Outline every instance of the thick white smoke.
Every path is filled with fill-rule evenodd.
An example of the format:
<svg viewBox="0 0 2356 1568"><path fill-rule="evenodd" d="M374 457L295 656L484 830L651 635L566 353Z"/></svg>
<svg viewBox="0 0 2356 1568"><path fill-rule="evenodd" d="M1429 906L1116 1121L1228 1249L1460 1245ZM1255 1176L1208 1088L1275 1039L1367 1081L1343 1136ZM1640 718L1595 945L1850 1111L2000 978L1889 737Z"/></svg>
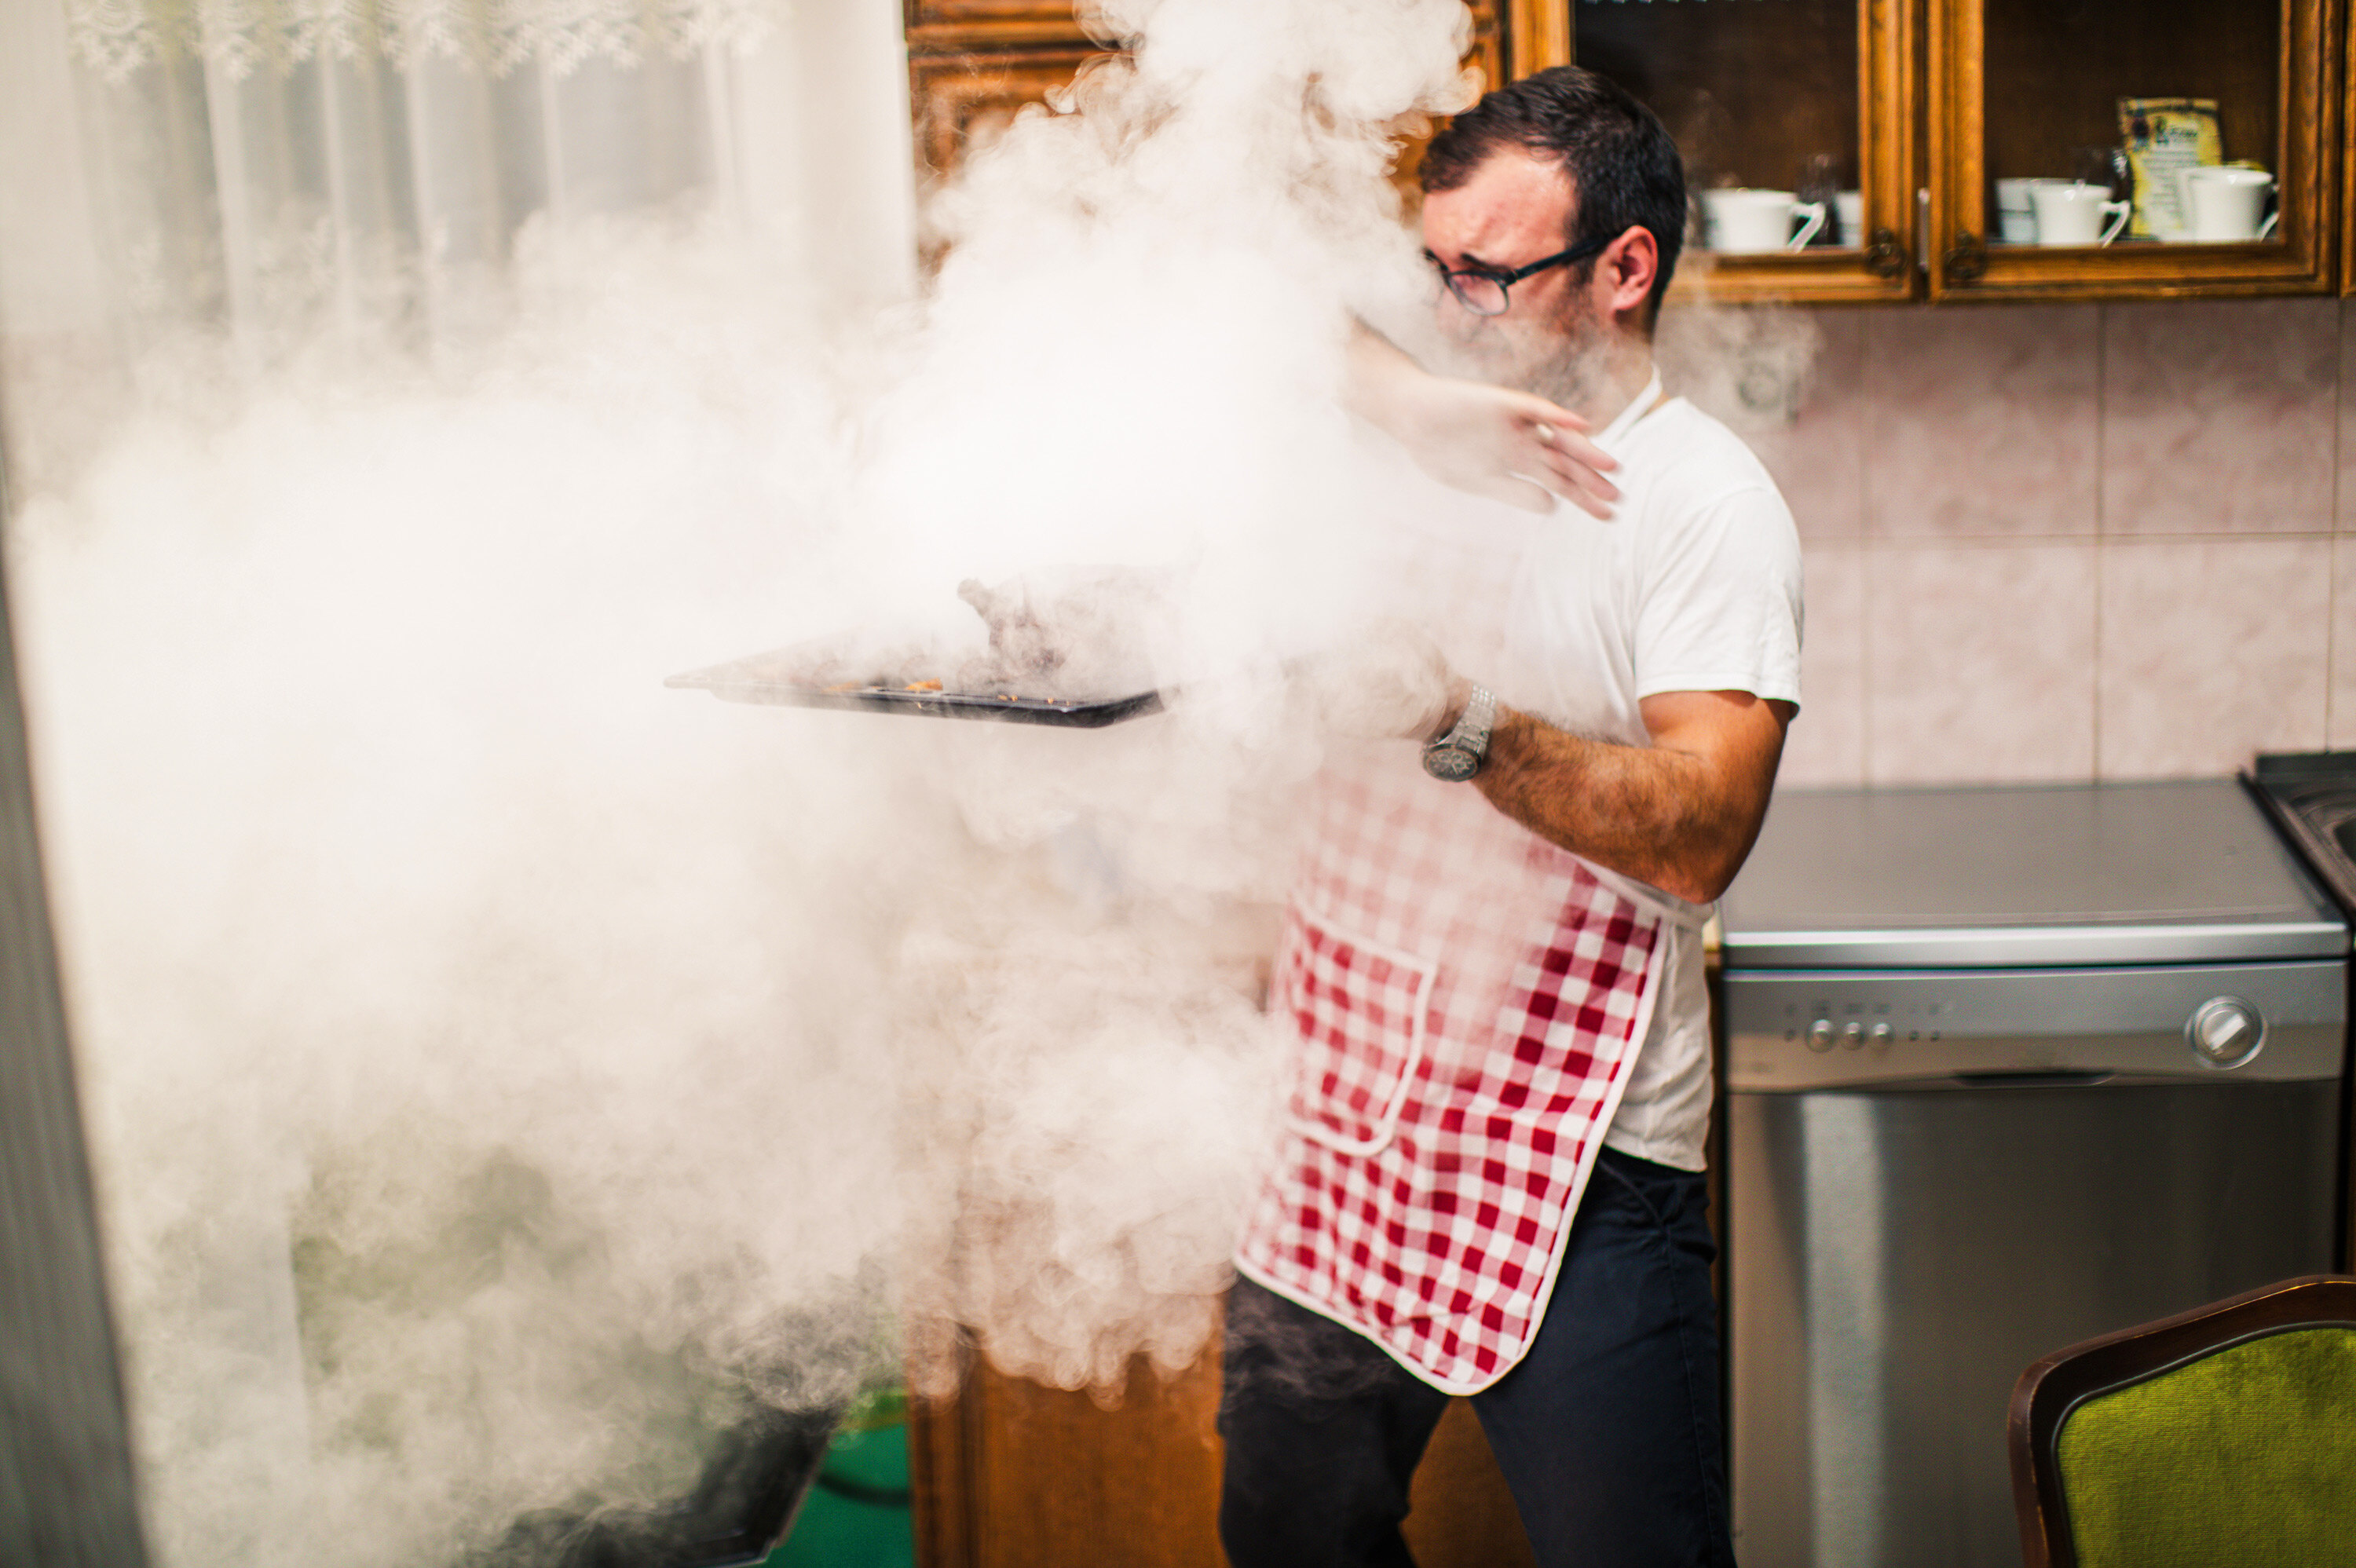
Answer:
<svg viewBox="0 0 2356 1568"><path fill-rule="evenodd" d="M1143 42L1076 87L1066 115L1024 117L939 205L948 257L919 319L860 327L807 320L792 272L731 231L540 235L514 331L457 371L363 374L329 357L220 392L151 400L67 491L27 498L12 548L43 793L158 1548L180 1566L439 1562L532 1508L678 1492L734 1391L787 1406L838 1400L896 1365L894 1324L961 1320L1002 1366L1071 1386L1115 1384L1133 1354L1183 1367L1203 1346L1266 1109L1269 1062L1258 1000L1293 787L1317 761L1271 672L1350 619L1370 587L1356 539L1367 482L1335 394L1347 309L1398 285L1413 262L1384 173L1393 121L1455 101L1464 14L1452 0L1168 0L1103 7L1101 24ZM956 582L1075 565L1151 568L1180 612L1151 656L1194 700L1117 731L1068 734L740 707L661 688L664 674L849 625L957 620Z"/></svg>
<svg viewBox="0 0 2356 1568"><path fill-rule="evenodd" d="M899 1213L890 1116L898 1082L873 1012L918 871L955 870L968 842L908 754L920 736L824 715L788 724L661 688L667 668L767 638L793 594L789 531L812 465L824 463L833 421L789 331L732 366L697 328L762 333L760 270L702 260L695 288L648 285L635 252L607 258L621 293L567 304L579 316L464 390L316 378L259 390L226 418L166 410L127 429L75 494L28 507L16 541L40 762L80 1036L97 1115L156 1530L171 1562L410 1561L584 1482L625 1483L659 1454L642 1411L661 1402L643 1370L712 1360L786 1397L839 1397L889 1353L872 1336Z"/></svg>

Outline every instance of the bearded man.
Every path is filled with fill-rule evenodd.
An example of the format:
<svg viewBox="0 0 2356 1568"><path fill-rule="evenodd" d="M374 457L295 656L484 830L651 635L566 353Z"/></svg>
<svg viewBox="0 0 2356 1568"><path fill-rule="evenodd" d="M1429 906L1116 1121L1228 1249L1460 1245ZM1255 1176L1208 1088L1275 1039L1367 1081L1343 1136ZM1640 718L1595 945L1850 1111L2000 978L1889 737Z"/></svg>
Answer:
<svg viewBox="0 0 2356 1568"><path fill-rule="evenodd" d="M1415 738L1335 753L1320 777L1269 1000L1297 1051L1281 1143L1248 1216L1231 1305L1220 1426L1226 1443L1221 1537L1237 1568L1409 1563L1400 1531L1413 1470L1450 1395L1471 1395L1541 1563L1633 1567L1730 1563L1703 1165L1711 1079L1700 926L1757 836L1798 695L1802 571L1794 526L1767 472L1729 430L1661 388L1652 336L1687 224L1683 165L1650 112L1592 73L1562 68L1494 91L1434 141L1422 165L1422 230L1443 331L1473 385L1426 377L1377 340L1361 345L1360 407L1430 460L1462 427L1495 432L1504 466L1472 487L1527 506L1542 484L1579 502L1538 518L1432 488L1425 532L1431 661Z"/></svg>

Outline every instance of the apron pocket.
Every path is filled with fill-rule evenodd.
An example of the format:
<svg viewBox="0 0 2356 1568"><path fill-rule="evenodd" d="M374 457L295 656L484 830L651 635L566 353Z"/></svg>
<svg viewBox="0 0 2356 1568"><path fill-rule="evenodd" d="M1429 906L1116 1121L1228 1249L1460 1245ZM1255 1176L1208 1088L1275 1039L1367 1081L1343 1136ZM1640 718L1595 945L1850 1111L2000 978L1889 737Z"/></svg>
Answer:
<svg viewBox="0 0 2356 1568"><path fill-rule="evenodd" d="M1275 998L1277 1018L1289 1022L1299 1051L1286 1115L1290 1129L1344 1154L1371 1155L1390 1143L1424 1051L1427 1019L1437 965L1355 936L1295 904L1290 909Z"/></svg>

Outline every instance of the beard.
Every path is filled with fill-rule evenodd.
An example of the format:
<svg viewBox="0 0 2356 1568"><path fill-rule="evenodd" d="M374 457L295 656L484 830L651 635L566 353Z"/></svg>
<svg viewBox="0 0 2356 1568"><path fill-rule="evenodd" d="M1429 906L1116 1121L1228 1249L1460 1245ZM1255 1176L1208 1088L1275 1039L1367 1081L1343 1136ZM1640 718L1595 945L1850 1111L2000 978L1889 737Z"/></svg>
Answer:
<svg viewBox="0 0 2356 1568"><path fill-rule="evenodd" d="M1449 371L1453 374L1535 394L1575 410L1603 384L1611 328L1585 296L1583 286L1568 290L1551 315L1521 319L1515 311L1482 321L1475 329L1448 345Z"/></svg>

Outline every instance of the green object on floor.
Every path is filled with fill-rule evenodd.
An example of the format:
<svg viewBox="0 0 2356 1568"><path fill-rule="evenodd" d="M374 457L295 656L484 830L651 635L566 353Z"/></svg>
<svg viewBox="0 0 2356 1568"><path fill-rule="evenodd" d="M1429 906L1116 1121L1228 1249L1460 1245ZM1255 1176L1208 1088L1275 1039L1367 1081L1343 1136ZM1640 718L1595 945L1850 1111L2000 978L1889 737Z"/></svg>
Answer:
<svg viewBox="0 0 2356 1568"><path fill-rule="evenodd" d="M913 1568L915 1559L905 1394L896 1388L864 1400L847 1415L832 1441L819 1478L811 1488L786 1539L765 1560L764 1568Z"/></svg>

